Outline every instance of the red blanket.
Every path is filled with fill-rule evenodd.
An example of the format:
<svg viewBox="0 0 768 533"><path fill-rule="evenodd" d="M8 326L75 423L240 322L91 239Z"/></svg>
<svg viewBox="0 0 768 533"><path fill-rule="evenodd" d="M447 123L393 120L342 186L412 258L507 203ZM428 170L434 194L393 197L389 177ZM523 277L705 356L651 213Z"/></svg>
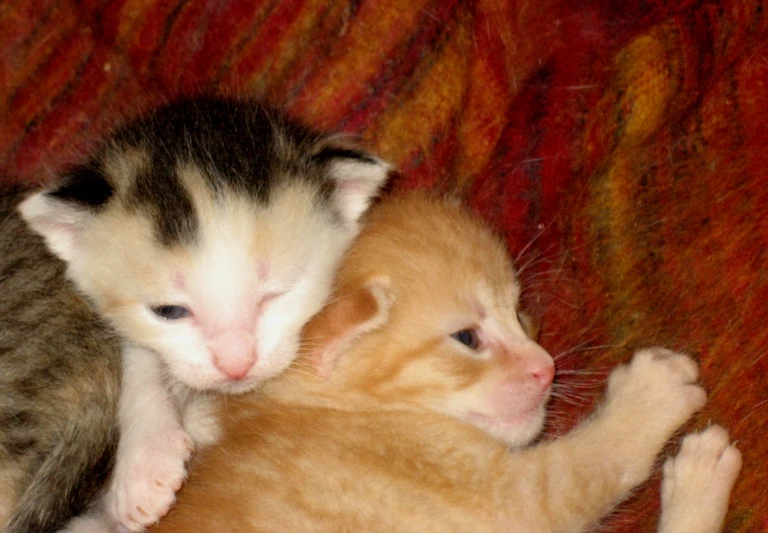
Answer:
<svg viewBox="0 0 768 533"><path fill-rule="evenodd" d="M4 180L39 182L78 159L121 119L179 94L206 92L265 96L317 126L354 133L402 170L395 186L459 189L473 206L507 237L511 250L530 266L522 274L528 306L542 326L541 344L558 356L559 382L577 396L573 403L554 403L551 433L563 432L593 405L609 368L628 358L635 347L657 344L688 351L700 361L710 404L689 426L698 429L713 421L728 427L744 454L744 466L728 517L728 531L768 531L768 491L765 471L768 455L768 339L762 328L768 320L768 17L761 0L605 0L601 1L317 0L4 0L0 6L0 168ZM610 532L653 531L658 507L658 475L608 522Z"/></svg>

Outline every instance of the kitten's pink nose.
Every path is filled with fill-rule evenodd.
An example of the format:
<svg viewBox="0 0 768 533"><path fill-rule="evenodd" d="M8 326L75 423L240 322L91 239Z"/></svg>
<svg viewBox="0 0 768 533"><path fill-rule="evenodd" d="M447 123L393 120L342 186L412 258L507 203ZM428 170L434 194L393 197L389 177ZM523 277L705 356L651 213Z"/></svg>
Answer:
<svg viewBox="0 0 768 533"><path fill-rule="evenodd" d="M254 338L246 333L230 330L216 335L209 344L212 353L214 366L232 380L239 380L244 379L257 360Z"/></svg>
<svg viewBox="0 0 768 533"><path fill-rule="evenodd" d="M526 373L540 384L543 390L549 387L553 381L555 374L555 369L554 362L551 356L542 348L538 344L531 342L527 348L524 358L525 369Z"/></svg>
<svg viewBox="0 0 768 533"><path fill-rule="evenodd" d="M223 358L216 356L214 358L214 366L232 380L242 380L248 373L248 372L255 362L254 360L248 360L240 358L237 359Z"/></svg>
<svg viewBox="0 0 768 533"><path fill-rule="evenodd" d="M543 364L537 367L533 368L531 372L531 376L539 382L544 389L550 386L553 381L555 374L555 368L553 363L548 363L544 362Z"/></svg>

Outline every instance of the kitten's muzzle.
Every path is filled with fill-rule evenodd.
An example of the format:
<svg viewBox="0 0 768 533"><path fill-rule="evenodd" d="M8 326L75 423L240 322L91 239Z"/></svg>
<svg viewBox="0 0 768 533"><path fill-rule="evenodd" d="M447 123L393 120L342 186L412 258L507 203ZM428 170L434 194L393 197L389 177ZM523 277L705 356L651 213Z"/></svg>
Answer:
<svg viewBox="0 0 768 533"><path fill-rule="evenodd" d="M214 366L230 380L237 381L242 380L247 377L251 369L255 364L258 358L255 340L251 334L234 330L229 330L216 335L209 344Z"/></svg>

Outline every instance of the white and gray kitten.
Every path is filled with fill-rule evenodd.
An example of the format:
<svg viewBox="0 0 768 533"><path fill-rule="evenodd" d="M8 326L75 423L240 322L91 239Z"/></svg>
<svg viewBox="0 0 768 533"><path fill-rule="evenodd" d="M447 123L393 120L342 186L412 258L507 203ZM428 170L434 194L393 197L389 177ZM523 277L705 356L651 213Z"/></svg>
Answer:
<svg viewBox="0 0 768 533"><path fill-rule="evenodd" d="M325 303L339 258L358 231L358 220L386 179L389 167L378 159L329 136L305 128L272 109L258 103L215 99L196 99L169 105L117 132L90 161L66 174L51 188L23 200L18 210L34 232L42 236L49 250L66 263L66 275L119 336L122 355L122 386L117 417L121 433L115 465L101 504L103 511L134 532L157 520L169 508L185 476L185 463L194 447L216 441L216 423L208 415L209 393L243 393L282 371L294 358L302 325ZM65 425L95 402L61 402L56 408L70 412L59 415ZM58 522L32 529L38 531L56 530L64 517L83 509L91 494L57 515ZM109 340L96 355L86 348L83 355L100 362L114 356L114 341ZM7 533L30 531L16 524L18 511L12 510ZM30 484L15 483L14 494L24 504ZM88 474L83 465L71 463L68 469ZM96 428L110 427L108 413ZM113 440L105 436L101 447L107 451ZM2 354L0 365L12 364L12 358ZM109 384L120 369L111 364ZM8 501L8 509L22 509L21 505ZM74 440L59 447L81 446ZM104 404L114 397L104 392Z"/></svg>

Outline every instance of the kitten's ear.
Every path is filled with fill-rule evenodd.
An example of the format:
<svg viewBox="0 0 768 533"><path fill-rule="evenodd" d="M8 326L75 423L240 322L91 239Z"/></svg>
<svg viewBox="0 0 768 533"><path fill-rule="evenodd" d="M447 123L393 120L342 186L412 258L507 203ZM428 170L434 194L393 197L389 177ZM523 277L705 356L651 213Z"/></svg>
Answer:
<svg viewBox="0 0 768 533"><path fill-rule="evenodd" d="M112 189L102 174L92 166L82 166L70 173L56 186L33 194L20 203L18 208L21 215L33 231L42 236L50 250L61 259L68 262L74 258L76 235L93 216L94 212L112 196Z"/></svg>
<svg viewBox="0 0 768 533"><path fill-rule="evenodd" d="M366 152L340 145L327 145L312 157L326 167L328 176L336 182L335 198L337 206L346 222L350 224L356 224L386 181L391 170L390 166L385 162Z"/></svg>
<svg viewBox="0 0 768 533"><path fill-rule="evenodd" d="M339 296L312 319L305 330L305 337L312 339L311 362L319 377L327 378L333 369L337 357L349 344L362 335L378 328L387 321L393 299L388 278L378 277L371 280L361 288Z"/></svg>

